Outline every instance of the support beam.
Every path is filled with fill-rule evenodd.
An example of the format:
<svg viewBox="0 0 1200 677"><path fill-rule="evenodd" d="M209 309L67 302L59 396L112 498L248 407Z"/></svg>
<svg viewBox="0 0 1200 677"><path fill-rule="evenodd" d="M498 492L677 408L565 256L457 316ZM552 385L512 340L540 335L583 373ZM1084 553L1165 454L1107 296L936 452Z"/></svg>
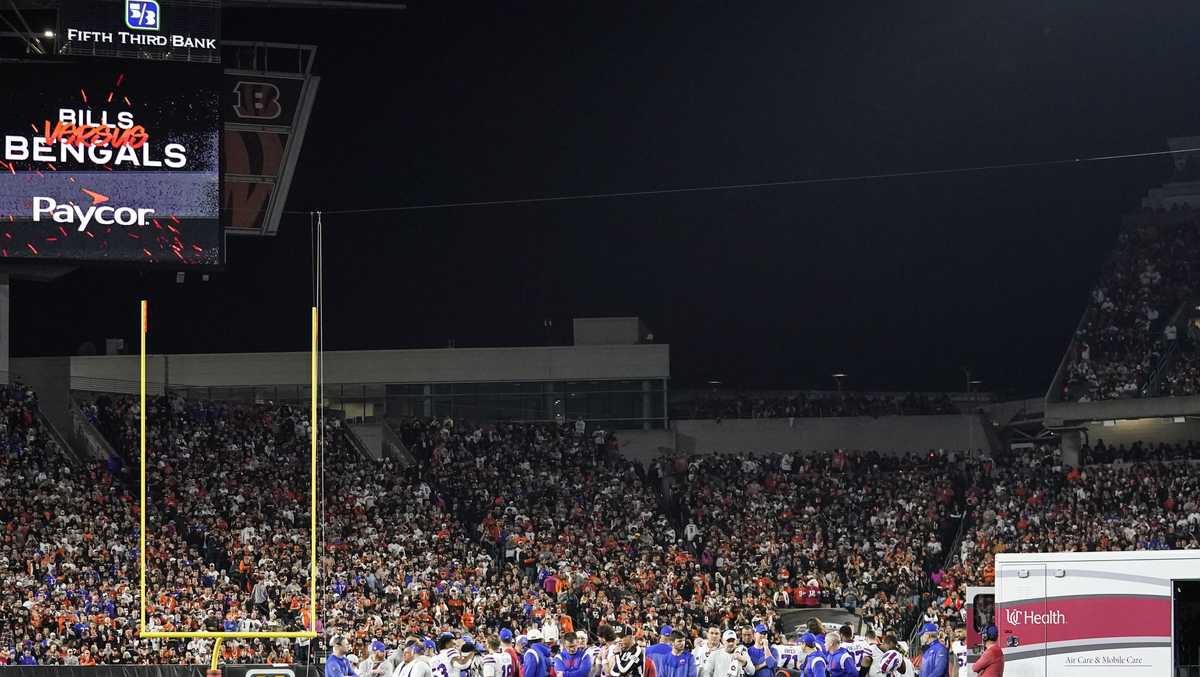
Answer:
<svg viewBox="0 0 1200 677"><path fill-rule="evenodd" d="M28 44L39 54L45 54L45 51L38 36L29 25L24 16L20 8L16 5L15 0L9 0L9 4L16 15L22 27L29 37Z"/></svg>
<svg viewBox="0 0 1200 677"><path fill-rule="evenodd" d="M1082 435L1080 431L1076 430L1064 431L1060 434L1062 457L1063 464L1072 468L1079 468L1082 464L1081 452L1082 444Z"/></svg>
<svg viewBox="0 0 1200 677"><path fill-rule="evenodd" d="M24 32L18 30L6 16L0 13L0 18L5 26L12 30L6 31L0 31L0 37L7 37L21 39L26 45L28 51L37 54L43 54L38 45L33 41L29 35Z"/></svg>

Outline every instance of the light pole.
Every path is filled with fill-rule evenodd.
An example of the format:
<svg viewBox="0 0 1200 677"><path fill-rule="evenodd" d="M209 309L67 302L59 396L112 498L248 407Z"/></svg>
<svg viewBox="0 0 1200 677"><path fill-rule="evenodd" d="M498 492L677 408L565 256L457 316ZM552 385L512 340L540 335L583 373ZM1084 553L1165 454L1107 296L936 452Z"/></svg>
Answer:
<svg viewBox="0 0 1200 677"><path fill-rule="evenodd" d="M844 399L842 384L843 379L847 378L847 374L839 372L832 374L832 377L836 383L839 396L840 399Z"/></svg>

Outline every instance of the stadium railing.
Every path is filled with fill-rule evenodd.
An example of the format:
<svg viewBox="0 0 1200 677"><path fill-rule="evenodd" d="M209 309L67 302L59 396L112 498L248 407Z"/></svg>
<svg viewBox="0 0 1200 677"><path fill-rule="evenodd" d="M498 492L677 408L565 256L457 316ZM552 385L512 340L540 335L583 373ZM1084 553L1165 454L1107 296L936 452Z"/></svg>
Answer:
<svg viewBox="0 0 1200 677"><path fill-rule="evenodd" d="M42 427L50 437L53 442L59 446L66 457L70 459L76 464L81 464L85 463L89 460L81 456L79 450L67 440L57 428L39 408L36 413Z"/></svg>
<svg viewBox="0 0 1200 677"><path fill-rule="evenodd" d="M955 536L947 550L947 555L942 564L942 571L950 569L960 554L962 540L969 517L970 511L964 509L961 514ZM918 647L919 629L925 622L922 617L925 610L921 608L908 638L911 656L912 647ZM932 582L926 576L922 586L926 590L933 590Z"/></svg>
<svg viewBox="0 0 1200 677"><path fill-rule="evenodd" d="M400 462L406 467L413 467L417 462L415 458L404 442L401 433L395 429L393 423L385 419L382 421L383 431L383 447L386 451L387 455Z"/></svg>
<svg viewBox="0 0 1200 677"><path fill-rule="evenodd" d="M1147 382L1142 395L1149 397L1155 397L1162 394L1162 382L1164 377L1174 363L1179 353L1179 348L1180 342L1177 340L1171 342L1167 349L1163 354Z"/></svg>
<svg viewBox="0 0 1200 677"><path fill-rule="evenodd" d="M1091 302L1090 289L1086 309L1082 314L1071 336L1070 342L1059 363L1045 396L1046 402L1057 402L1064 401L1063 387L1067 377L1067 373L1077 354L1078 346L1078 337L1082 330L1089 325L1096 312L1095 306Z"/></svg>
<svg viewBox="0 0 1200 677"><path fill-rule="evenodd" d="M92 424L82 412L81 404L76 398L70 397L70 404L72 423L72 433L71 440L73 448L84 453L91 459L95 461L104 461L113 456L122 456L103 434Z"/></svg>

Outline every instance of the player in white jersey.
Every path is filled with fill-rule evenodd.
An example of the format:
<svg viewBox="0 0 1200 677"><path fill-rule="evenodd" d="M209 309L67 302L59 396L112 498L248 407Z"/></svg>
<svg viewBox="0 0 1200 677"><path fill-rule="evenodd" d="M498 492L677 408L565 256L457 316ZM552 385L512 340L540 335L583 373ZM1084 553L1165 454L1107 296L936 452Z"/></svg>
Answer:
<svg viewBox="0 0 1200 677"><path fill-rule="evenodd" d="M799 644L784 644L774 646L778 656L777 664L780 669L784 669L796 672L802 672L805 660L805 655L802 648Z"/></svg>
<svg viewBox="0 0 1200 677"><path fill-rule="evenodd" d="M507 654L499 651L499 639L489 637L487 641L489 651L479 658L479 673L480 677L502 677L502 671L500 667L500 655L511 661ZM493 647L493 639L495 639L495 646Z"/></svg>
<svg viewBox="0 0 1200 677"><path fill-rule="evenodd" d="M883 654L890 650L901 650L893 633L885 633L878 645L873 645L874 649L872 652L873 661L868 673L869 677L883 677L883 672L881 671ZM901 677L915 677L915 674L912 670L910 662L904 667L909 671L901 673Z"/></svg>
<svg viewBox="0 0 1200 677"><path fill-rule="evenodd" d="M586 631L578 630L574 632L576 639L577 647L582 646L585 650L585 657L589 660L591 667L588 677L593 677L599 673L602 651L602 647L590 644Z"/></svg>
<svg viewBox="0 0 1200 677"><path fill-rule="evenodd" d="M454 665L454 660L459 653L453 646L455 638L448 633L440 636L436 641L437 653L428 660L434 677L459 677L458 666Z"/></svg>
<svg viewBox="0 0 1200 677"><path fill-rule="evenodd" d="M498 636L492 636L487 639L488 653L481 658L481 677L512 677L514 673L511 656L503 649Z"/></svg>
<svg viewBox="0 0 1200 677"><path fill-rule="evenodd" d="M481 667L480 660L475 645L469 641L464 641L457 655L451 661L453 677L478 677Z"/></svg>
<svg viewBox="0 0 1200 677"><path fill-rule="evenodd" d="M695 647L692 652L695 659L698 674L702 671L709 657L713 652L721 649L721 630L715 626L707 628L705 638L698 638Z"/></svg>
<svg viewBox="0 0 1200 677"><path fill-rule="evenodd" d="M882 673L880 667L884 652L880 645L872 642L868 642L866 652L863 657L864 663L869 661L867 676L871 677L881 677ZM862 666L860 664L860 675Z"/></svg>
<svg viewBox="0 0 1200 677"><path fill-rule="evenodd" d="M849 652L854 659L856 667L862 667L864 657L866 653L866 645L865 638L860 636L854 636L852 630L849 625L843 625L838 628L838 633L841 645Z"/></svg>
<svg viewBox="0 0 1200 677"><path fill-rule="evenodd" d="M955 658L955 664L957 667L953 669L952 674L961 677L972 677L972 671L968 664L968 648L966 644L966 632L965 628L956 628L954 638L951 647L951 651Z"/></svg>

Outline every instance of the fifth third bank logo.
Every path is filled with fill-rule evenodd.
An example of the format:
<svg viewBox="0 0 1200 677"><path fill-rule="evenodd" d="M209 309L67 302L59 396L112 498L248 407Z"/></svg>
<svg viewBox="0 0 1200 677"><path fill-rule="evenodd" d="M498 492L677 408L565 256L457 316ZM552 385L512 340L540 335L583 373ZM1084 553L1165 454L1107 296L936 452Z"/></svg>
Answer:
<svg viewBox="0 0 1200 677"><path fill-rule="evenodd" d="M160 10L157 0L125 0L125 22L128 27L135 30L158 31L160 27Z"/></svg>
<svg viewBox="0 0 1200 677"><path fill-rule="evenodd" d="M1006 620L1009 626L1023 625L1057 625L1066 623L1066 616L1060 611L1054 610L1043 613L1036 613L1032 611L1017 609L1007 609L1005 613Z"/></svg>

